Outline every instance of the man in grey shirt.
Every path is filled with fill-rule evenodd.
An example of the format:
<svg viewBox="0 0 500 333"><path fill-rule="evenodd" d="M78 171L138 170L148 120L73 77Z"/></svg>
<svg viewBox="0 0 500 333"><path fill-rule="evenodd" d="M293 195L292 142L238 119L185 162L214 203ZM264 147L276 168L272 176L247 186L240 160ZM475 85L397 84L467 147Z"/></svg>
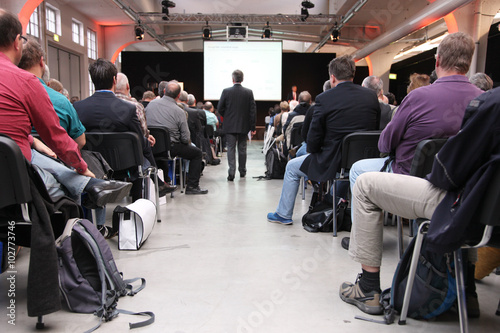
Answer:
<svg viewBox="0 0 500 333"><path fill-rule="evenodd" d="M148 126L163 126L167 128L169 132L171 141L171 147L170 151L173 156L177 156L190 161L188 177L187 181L186 194L207 194L208 190L199 188L199 180L201 172L202 158L202 151L191 144L190 135L185 111L177 105L176 100L181 92L181 88L178 82L174 80L168 82L165 88L163 98L152 100L148 105L146 109L147 119Z"/></svg>

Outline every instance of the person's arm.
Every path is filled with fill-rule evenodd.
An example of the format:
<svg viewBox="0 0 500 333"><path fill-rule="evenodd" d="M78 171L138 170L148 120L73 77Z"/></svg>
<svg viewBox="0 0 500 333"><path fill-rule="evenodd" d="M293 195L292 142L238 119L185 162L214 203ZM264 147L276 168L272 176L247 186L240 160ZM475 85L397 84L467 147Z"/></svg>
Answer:
<svg viewBox="0 0 500 333"><path fill-rule="evenodd" d="M256 104L254 98L253 92L251 90L250 93L250 108L249 112L250 124L250 128L252 132L252 134L255 134L256 128Z"/></svg>
<svg viewBox="0 0 500 333"><path fill-rule="evenodd" d="M378 147L381 153L390 153L394 151L399 145L402 139L407 128L407 126L413 113L418 111L413 108L412 102L413 100L410 95L405 98L400 106L398 111L382 132L379 140Z"/></svg>
<svg viewBox="0 0 500 333"><path fill-rule="evenodd" d="M324 113L320 99L318 97L315 107L307 137L307 151L311 153L316 153L321 151L325 135L325 131L326 117Z"/></svg>
<svg viewBox="0 0 500 333"><path fill-rule="evenodd" d="M303 125L301 132L301 135L304 141L306 141L310 126L311 120L312 120L312 116L314 112L315 107L316 106L312 105L307 110Z"/></svg>
<svg viewBox="0 0 500 333"><path fill-rule="evenodd" d="M86 142L86 137L84 132L83 134L78 137L74 139L77 144L78 144L78 147L80 150L85 146Z"/></svg>
<svg viewBox="0 0 500 333"><path fill-rule="evenodd" d="M41 141L38 139L34 137L33 136L33 141L31 145L31 148L41 153L49 156L53 158L57 158L57 155L47 146Z"/></svg>
<svg viewBox="0 0 500 333"><path fill-rule="evenodd" d="M176 119L177 123L178 123L180 135L180 139L181 143L185 144L189 144L191 142L190 137L190 133L188 123L187 121L187 117L184 117L184 110L181 114L181 112L178 113L179 115L178 119Z"/></svg>
<svg viewBox="0 0 500 333"><path fill-rule="evenodd" d="M33 77L33 80L28 82L25 86L25 98L26 108L33 125L43 141L56 153L58 157L68 165L76 169L78 173L83 174L87 171L87 165L81 156L80 151L77 144L60 125L59 118L56 113L45 89L37 78Z"/></svg>
<svg viewBox="0 0 500 333"><path fill-rule="evenodd" d="M218 103L217 108L218 111L221 116L224 116L226 109L226 90L223 90L222 94L221 95L220 99Z"/></svg>

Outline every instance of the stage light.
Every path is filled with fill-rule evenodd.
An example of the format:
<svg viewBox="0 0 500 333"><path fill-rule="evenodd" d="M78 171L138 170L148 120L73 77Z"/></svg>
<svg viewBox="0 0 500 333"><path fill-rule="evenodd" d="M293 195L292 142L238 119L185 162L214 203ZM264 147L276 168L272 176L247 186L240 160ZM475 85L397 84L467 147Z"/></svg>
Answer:
<svg viewBox="0 0 500 333"><path fill-rule="evenodd" d="M302 7L309 9L314 8L315 5L310 1L308 0L304 0L306 1L302 1L301 6L302 4Z"/></svg>
<svg viewBox="0 0 500 333"><path fill-rule="evenodd" d="M332 41L335 42L337 42L338 41L340 37L340 33L338 29L334 29L332 32L331 36L330 36Z"/></svg>
<svg viewBox="0 0 500 333"><path fill-rule="evenodd" d="M262 39L267 38L265 39L270 39L272 35L272 31L270 25L269 27L269 22L267 22L267 25L263 28L263 32L261 37Z"/></svg>
<svg viewBox="0 0 500 333"><path fill-rule="evenodd" d="M203 40L211 40L212 38L212 33L211 28L208 24L208 20L205 27L203 27L202 32L202 36Z"/></svg>
<svg viewBox="0 0 500 333"><path fill-rule="evenodd" d="M169 13L169 8L173 8L176 6L175 2L167 0L163 0L162 2L161 0L162 9L162 13L166 15L162 17L162 20L166 20L165 21L169 19L168 17Z"/></svg>
<svg viewBox="0 0 500 333"><path fill-rule="evenodd" d="M135 35L137 40L143 40L144 38L144 28L142 26L138 25L136 25L135 28Z"/></svg>

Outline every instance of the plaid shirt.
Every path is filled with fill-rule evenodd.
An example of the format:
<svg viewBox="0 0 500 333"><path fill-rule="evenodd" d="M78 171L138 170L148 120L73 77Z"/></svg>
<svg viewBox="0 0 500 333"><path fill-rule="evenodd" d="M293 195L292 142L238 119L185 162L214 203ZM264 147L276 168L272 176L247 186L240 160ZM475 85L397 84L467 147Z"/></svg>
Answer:
<svg viewBox="0 0 500 333"><path fill-rule="evenodd" d="M135 105L136 107L136 113L140 123L143 134L147 139L149 135L149 129L148 131L144 106L140 103L134 98L125 95L121 93L115 93L115 96L120 99L126 101Z"/></svg>

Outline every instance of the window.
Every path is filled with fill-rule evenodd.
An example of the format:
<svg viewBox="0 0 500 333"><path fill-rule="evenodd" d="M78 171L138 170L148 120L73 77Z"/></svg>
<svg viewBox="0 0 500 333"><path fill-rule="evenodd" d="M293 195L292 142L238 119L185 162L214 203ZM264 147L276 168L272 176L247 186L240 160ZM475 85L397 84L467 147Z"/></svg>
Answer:
<svg viewBox="0 0 500 333"><path fill-rule="evenodd" d="M49 4L46 4L46 29L51 32L56 34L61 35L61 20L60 13L59 9L58 9L53 6Z"/></svg>
<svg viewBox="0 0 500 333"><path fill-rule="evenodd" d="M30 20L27 27L27 33L37 38L39 38L40 33L39 32L39 21L38 6L34 11L30 18Z"/></svg>
<svg viewBox="0 0 500 333"><path fill-rule="evenodd" d="M95 87L93 83L89 72L88 78L89 80L89 96L94 94L95 92Z"/></svg>
<svg viewBox="0 0 500 333"><path fill-rule="evenodd" d="M91 59L97 60L97 45L96 32L89 29L87 31L87 39L88 57Z"/></svg>
<svg viewBox="0 0 500 333"><path fill-rule="evenodd" d="M75 19L73 19L72 22L72 41L83 46L84 44L83 25L82 23Z"/></svg>

